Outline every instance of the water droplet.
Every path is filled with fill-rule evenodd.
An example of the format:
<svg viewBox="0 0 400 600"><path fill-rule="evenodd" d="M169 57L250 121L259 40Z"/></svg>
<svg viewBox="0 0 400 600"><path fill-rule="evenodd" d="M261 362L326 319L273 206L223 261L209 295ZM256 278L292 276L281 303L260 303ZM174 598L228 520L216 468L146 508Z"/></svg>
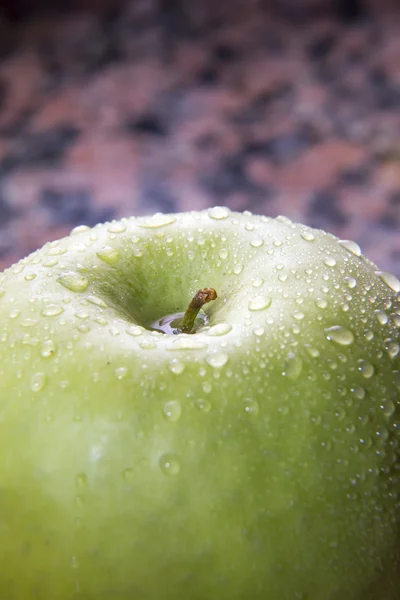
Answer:
<svg viewBox="0 0 400 600"><path fill-rule="evenodd" d="M321 309L323 309L327 308L328 304L327 300L326 300L322 298L317 298L315 301L316 306Z"/></svg>
<svg viewBox="0 0 400 600"><path fill-rule="evenodd" d="M208 400L201 398L199 398L195 400L195 406L202 412L206 413L210 412L211 408L211 404Z"/></svg>
<svg viewBox="0 0 400 600"><path fill-rule="evenodd" d="M134 337L136 337L142 335L144 331L144 328L134 325L135 326L131 326L126 329L126 333Z"/></svg>
<svg viewBox="0 0 400 600"><path fill-rule="evenodd" d="M86 324L82 323L77 326L77 330L81 333L88 333L90 331L90 327Z"/></svg>
<svg viewBox="0 0 400 600"><path fill-rule="evenodd" d="M107 228L108 233L117 234L122 233L126 231L126 226L124 223L120 222L112 222Z"/></svg>
<svg viewBox="0 0 400 600"><path fill-rule="evenodd" d="M33 392L37 392L41 391L44 387L46 382L46 377L45 373L41 372L35 372L31 377L30 384L30 388Z"/></svg>
<svg viewBox="0 0 400 600"><path fill-rule="evenodd" d="M168 366L170 371L175 374L177 375L181 374L184 370L184 364L178 359L173 359L169 364Z"/></svg>
<svg viewBox="0 0 400 600"><path fill-rule="evenodd" d="M119 367L114 370L114 373L118 380L121 380L127 377L128 373L128 369L125 367Z"/></svg>
<svg viewBox="0 0 400 600"><path fill-rule="evenodd" d="M253 238L250 243L253 247L257 248L261 247L264 243L264 239L263 241L261 238Z"/></svg>
<svg viewBox="0 0 400 600"><path fill-rule="evenodd" d="M375 313L375 315L378 321L381 325L383 325L387 324L388 320L388 316L384 311L380 310L376 310Z"/></svg>
<svg viewBox="0 0 400 600"><path fill-rule="evenodd" d="M253 330L253 334L259 337L263 336L265 332L265 329L262 327L258 327L254 329Z"/></svg>
<svg viewBox="0 0 400 600"><path fill-rule="evenodd" d="M76 486L81 489L86 487L87 483L87 478L85 474L84 473L80 473L76 476L75 480Z"/></svg>
<svg viewBox="0 0 400 600"><path fill-rule="evenodd" d="M344 279L350 289L352 289L356 287L357 283L357 281L354 277L348 276L349 277L345 277L345 279Z"/></svg>
<svg viewBox="0 0 400 600"><path fill-rule="evenodd" d="M391 314L391 318L394 323L397 326L395 327L400 327L400 315L396 313L392 313L394 314Z"/></svg>
<svg viewBox="0 0 400 600"><path fill-rule="evenodd" d="M114 264L119 260L120 256L120 252L114 248L109 246L106 246L101 250L96 253L96 254L100 260L109 264Z"/></svg>
<svg viewBox="0 0 400 600"><path fill-rule="evenodd" d="M302 320L304 317L305 316L303 312L297 310L293 312L292 315L296 320Z"/></svg>
<svg viewBox="0 0 400 600"><path fill-rule="evenodd" d="M231 331L232 329L232 325L225 323L220 323L213 326L206 332L208 336L221 336L225 335Z"/></svg>
<svg viewBox="0 0 400 600"><path fill-rule="evenodd" d="M240 263L234 266L233 271L234 274L238 275L243 271L244 265Z"/></svg>
<svg viewBox="0 0 400 600"><path fill-rule="evenodd" d="M58 282L71 291L76 292L81 292L85 291L89 284L88 279L82 275L78 273L70 271L72 272L67 272L59 276L57 280Z"/></svg>
<svg viewBox="0 0 400 600"><path fill-rule="evenodd" d="M20 310L16 309L14 309L10 311L9 316L10 319L16 319L20 314Z"/></svg>
<svg viewBox="0 0 400 600"><path fill-rule="evenodd" d="M387 352L391 359L393 359L397 356L398 356L400 348L399 344L393 340L390 339L385 341L385 348Z"/></svg>
<svg viewBox="0 0 400 600"><path fill-rule="evenodd" d="M324 259L324 263L326 266L333 267L337 265L336 260L331 256L329 256Z"/></svg>
<svg viewBox="0 0 400 600"><path fill-rule="evenodd" d="M41 310L41 314L44 316L55 316L59 315L64 312L64 308L58 305L52 304L48 304Z"/></svg>
<svg viewBox="0 0 400 600"><path fill-rule="evenodd" d="M219 253L219 257L224 260L225 259L228 257L228 250L224 249L222 249Z"/></svg>
<svg viewBox="0 0 400 600"><path fill-rule="evenodd" d="M264 279L259 277L258 277L254 279L252 283L253 287L258 288L262 286L264 282Z"/></svg>
<svg viewBox="0 0 400 600"><path fill-rule="evenodd" d="M161 455L159 461L159 465L161 470L164 475L175 476L179 474L180 470L180 461L178 456L174 453L165 453Z"/></svg>
<svg viewBox="0 0 400 600"><path fill-rule="evenodd" d="M221 206L216 206L214 207L209 209L208 214L209 217L216 220L222 220L228 218L231 213L229 209L227 207Z"/></svg>
<svg viewBox="0 0 400 600"><path fill-rule="evenodd" d="M140 342L139 346L143 349L148 350L152 350L157 348L157 344L155 342L151 340L145 339L145 340Z"/></svg>
<svg viewBox="0 0 400 600"><path fill-rule="evenodd" d="M293 381L297 379L302 371L303 363L300 357L294 353L290 353L287 358L282 375Z"/></svg>
<svg viewBox="0 0 400 600"><path fill-rule="evenodd" d="M260 295L261 296L256 296L251 299L249 303L248 307L250 311L256 311L263 310L267 308L271 305L272 299L266 296Z"/></svg>
<svg viewBox="0 0 400 600"><path fill-rule="evenodd" d="M179 339L174 340L171 346L167 348L168 351L191 350L200 350L208 347L206 343L195 338L195 336L186 336Z"/></svg>
<svg viewBox="0 0 400 600"><path fill-rule="evenodd" d="M31 272L29 272L25 274L24 279L27 281L31 281L35 279L37 275L38 274Z"/></svg>
<svg viewBox="0 0 400 600"><path fill-rule="evenodd" d="M382 271L376 271L376 273L385 284L396 293L400 292L400 280L394 275L388 272Z"/></svg>
<svg viewBox="0 0 400 600"><path fill-rule="evenodd" d="M307 231L302 231L300 234L302 238L306 241L310 242L315 240L315 237L311 232Z"/></svg>
<svg viewBox="0 0 400 600"><path fill-rule="evenodd" d="M385 399L381 406L383 412L385 416L385 417L389 418L392 417L396 410L396 406L394 402L393 401L389 399Z"/></svg>
<svg viewBox="0 0 400 600"><path fill-rule="evenodd" d="M87 319L89 317L89 313L85 310L81 309L77 311L74 314L75 317L83 320Z"/></svg>
<svg viewBox="0 0 400 600"><path fill-rule="evenodd" d="M176 422L180 419L182 411L180 402L177 400L172 400L167 402L166 402L163 408L163 413L166 419L171 422Z"/></svg>
<svg viewBox="0 0 400 600"><path fill-rule="evenodd" d="M203 392L208 394L209 393L213 390L212 385L210 382L206 381L207 382L203 382L202 385Z"/></svg>
<svg viewBox="0 0 400 600"><path fill-rule="evenodd" d="M354 341L354 335L352 331L342 326L333 326L324 330L326 335L327 339L332 341L340 345L347 346L351 345Z"/></svg>
<svg viewBox="0 0 400 600"><path fill-rule="evenodd" d="M149 229L153 229L163 227L172 224L176 222L176 217L170 214L155 213L152 217L142 218L137 221L137 225L142 228Z"/></svg>
<svg viewBox="0 0 400 600"><path fill-rule="evenodd" d="M47 258L42 261L42 266L47 267L52 267L58 264L58 260L54 258Z"/></svg>
<svg viewBox="0 0 400 600"><path fill-rule="evenodd" d="M358 257L362 256L361 255L361 249L359 245L356 242L348 240L339 240L338 243L344 248L354 255Z"/></svg>
<svg viewBox="0 0 400 600"><path fill-rule="evenodd" d="M38 323L38 320L36 319L26 318L21 321L21 326L26 328L28 327L32 327Z"/></svg>
<svg viewBox="0 0 400 600"><path fill-rule="evenodd" d="M357 398L361 400L365 398L366 394L366 393L365 389L359 386L356 386L351 390Z"/></svg>
<svg viewBox="0 0 400 600"><path fill-rule="evenodd" d="M101 308L108 308L108 306L105 301L98 297L93 295L90 295L86 297L86 300L90 303Z"/></svg>
<svg viewBox="0 0 400 600"><path fill-rule="evenodd" d="M40 350L40 354L43 358L47 358L52 356L54 355L56 351L56 347L55 343L51 340L45 340L41 345Z"/></svg>
<svg viewBox="0 0 400 600"><path fill-rule="evenodd" d="M312 358L316 358L320 356L320 352L318 349L313 347L308 344L305 344L305 348L308 353Z"/></svg>
<svg viewBox="0 0 400 600"><path fill-rule="evenodd" d="M81 234L86 232L90 230L90 227L89 227L85 225L82 225L74 227L71 231L69 235L73 236Z"/></svg>
<svg viewBox="0 0 400 600"><path fill-rule="evenodd" d="M209 355L206 357L206 361L211 367L216 368L221 368L227 363L228 359L229 358L227 354L221 352L217 352Z"/></svg>
<svg viewBox="0 0 400 600"><path fill-rule="evenodd" d="M374 366L369 362L365 360L360 360L358 363L359 367L358 365L359 370L364 378L368 379L372 377L374 375L375 371Z"/></svg>
<svg viewBox="0 0 400 600"><path fill-rule="evenodd" d="M259 413L259 406L257 401L252 398L246 398L243 403L244 409L244 411L248 414L252 416L257 416Z"/></svg>

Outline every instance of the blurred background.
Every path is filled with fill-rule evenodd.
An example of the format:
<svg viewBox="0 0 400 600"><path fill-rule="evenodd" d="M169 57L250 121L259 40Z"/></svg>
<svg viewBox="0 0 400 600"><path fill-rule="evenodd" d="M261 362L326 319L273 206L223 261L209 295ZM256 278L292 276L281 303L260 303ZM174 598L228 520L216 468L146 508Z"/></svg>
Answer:
<svg viewBox="0 0 400 600"><path fill-rule="evenodd" d="M381 268L400 275L400 3L392 0L57 0L0 0L0 270L48 241L66 235L73 226L136 215L205 208L216 204L273 216L282 214L312 226L322 227L343 238L354 239Z"/></svg>

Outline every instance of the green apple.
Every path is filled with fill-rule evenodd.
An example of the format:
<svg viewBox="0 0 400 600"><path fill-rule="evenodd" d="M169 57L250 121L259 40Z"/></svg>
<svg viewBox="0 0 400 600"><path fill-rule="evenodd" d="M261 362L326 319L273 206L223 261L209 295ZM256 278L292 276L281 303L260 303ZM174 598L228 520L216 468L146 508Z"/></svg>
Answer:
<svg viewBox="0 0 400 600"><path fill-rule="evenodd" d="M393 600L400 598L400 406L400 282L395 276L377 270L356 244L281 218L273 219L216 207L206 211L125 219L88 228L79 226L67 238L49 243L0 275L0 597L9 600ZM198 289L213 288L218 296L203 306L189 332L180 328L182 316Z"/></svg>

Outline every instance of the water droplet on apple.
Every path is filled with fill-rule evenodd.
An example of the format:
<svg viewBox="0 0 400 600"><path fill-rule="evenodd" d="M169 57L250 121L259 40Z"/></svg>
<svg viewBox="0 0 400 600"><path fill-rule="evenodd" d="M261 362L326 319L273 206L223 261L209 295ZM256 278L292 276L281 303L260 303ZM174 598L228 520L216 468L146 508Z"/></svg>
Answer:
<svg viewBox="0 0 400 600"><path fill-rule="evenodd" d="M121 380L127 377L128 373L128 369L125 367L119 367L115 369L114 372L115 375L118 380Z"/></svg>
<svg viewBox="0 0 400 600"><path fill-rule="evenodd" d="M359 245L355 242L350 240L339 240L338 243L344 248L354 255L358 257L362 256L361 255L361 249Z"/></svg>
<svg viewBox="0 0 400 600"><path fill-rule="evenodd" d="M400 327L400 315L395 313L391 314L391 316L393 323L397 326L395 327Z"/></svg>
<svg viewBox="0 0 400 600"><path fill-rule="evenodd" d="M315 237L311 232L307 231L302 231L300 234L302 238L306 241L310 242L315 240Z"/></svg>
<svg viewBox="0 0 400 600"><path fill-rule="evenodd" d="M393 401L389 399L385 399L382 404L381 407L383 411L383 414L388 418L392 417L396 410L396 406L394 402Z"/></svg>
<svg viewBox="0 0 400 600"><path fill-rule="evenodd" d="M253 329L253 334L257 336L258 337L262 337L264 335L265 331L266 330L262 327L257 327Z"/></svg>
<svg viewBox="0 0 400 600"><path fill-rule="evenodd" d="M312 358L316 358L320 356L320 352L318 349L313 347L308 344L305 344L305 348L308 353Z"/></svg>
<svg viewBox="0 0 400 600"><path fill-rule="evenodd" d="M160 456L159 463L160 468L163 474L170 476L175 476L179 474L181 465L180 466L180 461L178 456L174 453L165 453Z"/></svg>
<svg viewBox="0 0 400 600"><path fill-rule="evenodd" d="M324 259L324 263L326 266L333 267L337 265L336 260L331 256L329 256Z"/></svg>
<svg viewBox="0 0 400 600"><path fill-rule="evenodd" d="M89 314L86 310L80 309L74 313L74 316L82 320L86 320L89 316Z"/></svg>
<svg viewBox="0 0 400 600"><path fill-rule="evenodd" d="M85 225L80 225L75 227L71 230L70 235L73 236L77 235L90 231L90 227Z"/></svg>
<svg viewBox="0 0 400 600"><path fill-rule="evenodd" d="M42 261L42 266L49 268L57 265L58 264L58 260L54 258L47 258L43 260Z"/></svg>
<svg viewBox="0 0 400 600"><path fill-rule="evenodd" d="M325 333L328 340L332 341L340 345L347 346L351 345L354 341L354 335L352 331L340 325L324 329Z"/></svg>
<svg viewBox="0 0 400 600"><path fill-rule="evenodd" d="M396 293L400 292L400 280L394 275L388 272L382 271L376 271L376 273L385 284Z"/></svg>
<svg viewBox="0 0 400 600"><path fill-rule="evenodd" d="M41 344L40 351L40 355L44 358L52 357L55 353L56 351L56 347L55 343L51 340L46 340Z"/></svg>
<svg viewBox="0 0 400 600"><path fill-rule="evenodd" d="M207 382L203 382L202 385L203 392L208 394L209 393L212 391L212 384L210 382L206 381Z"/></svg>
<svg viewBox="0 0 400 600"><path fill-rule="evenodd" d="M238 275L243 271L244 265L241 263L237 264L236 264L233 269L233 273L236 275Z"/></svg>
<svg viewBox="0 0 400 600"><path fill-rule="evenodd" d="M41 372L36 372L31 376L30 385L30 389L34 392L39 392L44 388L46 381L46 377L45 373Z"/></svg>
<svg viewBox="0 0 400 600"><path fill-rule="evenodd" d="M173 373L177 375L181 374L184 370L185 367L183 363L178 359L173 359L168 365L169 370Z"/></svg>
<svg viewBox="0 0 400 600"><path fill-rule="evenodd" d="M195 400L195 406L202 412L206 413L210 412L211 408L211 404L208 400L201 398L199 398Z"/></svg>
<svg viewBox="0 0 400 600"><path fill-rule="evenodd" d="M20 310L16 309L12 309L9 314L9 318L12 319L16 319L20 314Z"/></svg>
<svg viewBox="0 0 400 600"><path fill-rule="evenodd" d="M360 400L364 399L366 395L366 393L365 389L360 386L356 386L351 390L356 397L357 398Z"/></svg>
<svg viewBox="0 0 400 600"><path fill-rule="evenodd" d="M208 216L213 219L218 220L223 220L229 217L231 213L229 209L227 207L221 206L216 206L214 207L209 209L208 212Z"/></svg>
<svg viewBox="0 0 400 600"><path fill-rule="evenodd" d="M38 322L38 320L37 319L25 318L20 323L22 327L26 328L35 326Z"/></svg>
<svg viewBox="0 0 400 600"><path fill-rule="evenodd" d="M349 277L345 277L345 279L344 279L350 289L351 289L355 288L357 284L357 280L353 277L347 276Z"/></svg>
<svg viewBox="0 0 400 600"><path fill-rule="evenodd" d="M84 473L80 473L76 476L75 480L76 486L81 489L85 488L87 485L87 478L85 474Z"/></svg>
<svg viewBox="0 0 400 600"><path fill-rule="evenodd" d="M90 327L86 324L84 323L82 323L77 326L77 330L81 333L88 333L90 331Z"/></svg>
<svg viewBox="0 0 400 600"><path fill-rule="evenodd" d="M105 301L98 297L99 296L90 295L86 297L86 300L90 303L101 308L108 308L108 306Z"/></svg>
<svg viewBox="0 0 400 600"><path fill-rule="evenodd" d="M154 341L145 339L146 340L141 341L139 345L140 347L141 348L145 350L152 350L157 348L157 344Z"/></svg>
<svg viewBox="0 0 400 600"><path fill-rule="evenodd" d="M35 279L37 275L38 274L31 272L29 272L25 274L24 279L27 281L31 281Z"/></svg>
<svg viewBox="0 0 400 600"><path fill-rule="evenodd" d="M244 411L248 414L252 416L257 416L259 413L259 406L257 401L252 398L246 398L243 403L244 409Z"/></svg>
<svg viewBox="0 0 400 600"><path fill-rule="evenodd" d="M264 239L263 241L261 238L253 238L250 243L253 247L257 248L261 247L264 243Z"/></svg>
<svg viewBox="0 0 400 600"><path fill-rule="evenodd" d="M52 304L48 304L41 310L41 314L44 316L57 316L64 312L64 308L58 305Z"/></svg>
<svg viewBox="0 0 400 600"><path fill-rule="evenodd" d="M120 252L116 249L112 247L108 246L107 246L102 249L96 253L96 254L100 260L109 264L114 264L119 260L120 256Z"/></svg>
<svg viewBox="0 0 400 600"><path fill-rule="evenodd" d="M172 400L167 402L166 402L163 408L163 414L166 419L171 422L176 422L180 419L182 411L180 402L177 400Z"/></svg>
<svg viewBox="0 0 400 600"><path fill-rule="evenodd" d="M228 359L228 355L222 352L216 352L212 354L211 354L206 357L206 361L211 367L216 368L221 368L227 363Z"/></svg>
<svg viewBox="0 0 400 600"><path fill-rule="evenodd" d="M264 279L257 277L252 282L253 287L258 288L262 286L264 282Z"/></svg>
<svg viewBox="0 0 400 600"><path fill-rule="evenodd" d="M248 307L250 311L256 311L263 310L267 308L271 305L272 299L266 296L260 295L252 298L249 302Z"/></svg>
<svg viewBox="0 0 400 600"><path fill-rule="evenodd" d="M326 299L321 298L317 298L315 301L315 305L319 308L321 309L325 309L328 307L328 303Z"/></svg>
<svg viewBox="0 0 400 600"><path fill-rule="evenodd" d="M360 360L358 363L358 368L362 376L367 379L371 378L374 374L375 373L375 369L373 365L369 362L365 360Z"/></svg>
<svg viewBox="0 0 400 600"><path fill-rule="evenodd" d="M388 320L388 315L382 310L376 310L375 313L376 318L381 326L387 324Z"/></svg>
<svg viewBox="0 0 400 600"><path fill-rule="evenodd" d="M296 320L302 320L304 317L305 316L303 312L297 310L293 312L292 315Z"/></svg>
<svg viewBox="0 0 400 600"><path fill-rule="evenodd" d="M282 375L293 381L297 379L301 373L303 365L302 359L297 355L293 353L289 353L285 363L284 368Z"/></svg>
<svg viewBox="0 0 400 600"><path fill-rule="evenodd" d="M221 336L225 335L231 331L232 329L232 325L225 323L220 323L210 327L210 329L205 333L209 336Z"/></svg>
<svg viewBox="0 0 400 600"><path fill-rule="evenodd" d="M112 222L108 228L107 226L107 230L109 233L116 234L122 233L126 231L126 225L122 222Z"/></svg>
<svg viewBox="0 0 400 600"><path fill-rule="evenodd" d="M391 339L387 339L389 340L385 340L385 349L390 357L392 359L393 359L399 354L400 348L399 344L395 341Z"/></svg>
<svg viewBox="0 0 400 600"><path fill-rule="evenodd" d="M219 257L224 260L225 259L228 257L228 250L226 249L222 249L219 253Z"/></svg>
<svg viewBox="0 0 400 600"><path fill-rule="evenodd" d="M126 329L126 333L134 337L135 337L139 336L143 334L144 330L142 327L138 326L134 325L136 326L131 326Z"/></svg>
<svg viewBox="0 0 400 600"><path fill-rule="evenodd" d="M89 284L89 282L87 278L80 274L72 271L63 274L58 277L57 281L65 287L71 291L76 292L82 292L86 290Z"/></svg>

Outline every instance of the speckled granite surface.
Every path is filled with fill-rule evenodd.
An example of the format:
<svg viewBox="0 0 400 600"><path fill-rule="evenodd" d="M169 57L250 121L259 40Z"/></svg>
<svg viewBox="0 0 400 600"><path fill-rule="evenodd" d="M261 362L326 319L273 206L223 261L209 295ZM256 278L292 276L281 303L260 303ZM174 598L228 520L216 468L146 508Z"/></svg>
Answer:
<svg viewBox="0 0 400 600"><path fill-rule="evenodd" d="M378 0L342 9L324 0L233 0L219 3L211 0L141 0L113 2L83 0L57 16L37 12L34 2L18 12L18 1L4 8L0 21L0 269L48 241L64 235L74 226L130 215L205 208L216 203L273 216L281 214L359 242L365 253L383 268L400 275L400 7L396 1Z"/></svg>

